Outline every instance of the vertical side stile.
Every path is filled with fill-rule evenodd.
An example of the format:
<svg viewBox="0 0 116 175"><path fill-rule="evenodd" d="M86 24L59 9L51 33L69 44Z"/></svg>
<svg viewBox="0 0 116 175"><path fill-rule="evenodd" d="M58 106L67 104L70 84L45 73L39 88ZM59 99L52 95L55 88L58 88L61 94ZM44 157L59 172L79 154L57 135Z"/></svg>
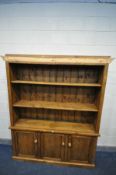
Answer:
<svg viewBox="0 0 116 175"><path fill-rule="evenodd" d="M107 78L108 69L108 65L105 65L104 68L103 72L102 81L101 79L102 83L101 81L102 85L101 90L99 94L98 107L99 112L98 110L98 112L96 126L96 131L99 131L100 127L100 124L102 111L104 98L105 90Z"/></svg>
<svg viewBox="0 0 116 175"><path fill-rule="evenodd" d="M11 70L10 65L7 61L6 63L6 68L7 78L8 90L9 102L9 106L10 118L11 126L13 126L15 122L13 108L13 91L11 87Z"/></svg>

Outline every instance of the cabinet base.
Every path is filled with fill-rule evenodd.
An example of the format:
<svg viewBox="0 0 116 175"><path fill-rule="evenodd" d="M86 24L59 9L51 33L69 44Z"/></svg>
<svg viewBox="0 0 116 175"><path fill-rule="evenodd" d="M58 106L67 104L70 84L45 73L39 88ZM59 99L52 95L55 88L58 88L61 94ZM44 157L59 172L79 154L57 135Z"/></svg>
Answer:
<svg viewBox="0 0 116 175"><path fill-rule="evenodd" d="M90 168L94 168L95 166L95 164L94 163L90 164L91 163L87 163L83 162L85 163L75 162L64 162L52 160L47 160L34 158L30 158L18 156L13 156L12 158L15 160L29 161L33 162L37 162L51 164L59 165L68 166L74 166L81 167Z"/></svg>

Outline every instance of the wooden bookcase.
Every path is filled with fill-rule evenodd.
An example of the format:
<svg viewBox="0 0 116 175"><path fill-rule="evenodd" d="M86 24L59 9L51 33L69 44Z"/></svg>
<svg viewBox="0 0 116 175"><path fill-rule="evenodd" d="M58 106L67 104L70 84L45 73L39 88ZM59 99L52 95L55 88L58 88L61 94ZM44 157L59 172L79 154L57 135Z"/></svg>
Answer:
<svg viewBox="0 0 116 175"><path fill-rule="evenodd" d="M93 56L75 56L41 55L36 56L32 55L6 55L5 57L8 83L9 99L11 126L10 126L12 135L13 155L13 159L35 161L59 164L91 167L95 167L95 156L97 139L99 135L100 123L105 87L106 83L108 66L111 61L111 57Z"/></svg>

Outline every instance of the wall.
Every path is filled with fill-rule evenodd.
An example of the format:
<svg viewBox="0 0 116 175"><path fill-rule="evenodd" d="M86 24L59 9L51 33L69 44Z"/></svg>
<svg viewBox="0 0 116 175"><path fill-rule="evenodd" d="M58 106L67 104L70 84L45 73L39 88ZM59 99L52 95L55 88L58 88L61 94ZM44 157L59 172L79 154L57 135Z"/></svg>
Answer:
<svg viewBox="0 0 116 175"><path fill-rule="evenodd" d="M48 54L66 54L89 55L109 55L116 58L116 5L102 4L95 4L61 3L50 3L48 4L44 3L40 3L36 4L30 3L32 4L22 4L0 5L0 55L3 55L7 53ZM101 136L98 143L99 145L112 146L116 146L116 106L115 108L116 100L116 60L110 66L108 79L106 91L105 101L103 111L101 129ZM6 80L5 67L5 63L0 59L0 138L10 138L10 131L8 130L9 124L8 100L7 93Z"/></svg>

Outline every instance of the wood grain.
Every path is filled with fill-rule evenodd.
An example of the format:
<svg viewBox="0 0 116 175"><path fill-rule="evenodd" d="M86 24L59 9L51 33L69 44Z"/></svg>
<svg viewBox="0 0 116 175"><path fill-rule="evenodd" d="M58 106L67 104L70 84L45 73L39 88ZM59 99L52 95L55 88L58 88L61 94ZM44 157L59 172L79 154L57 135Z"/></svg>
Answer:
<svg viewBox="0 0 116 175"><path fill-rule="evenodd" d="M85 87L83 86L88 87L101 87L101 84L97 83L69 83L61 82L63 83L55 82L45 82L31 81L26 81L18 80L14 80L12 81L11 82L11 83L16 84L28 84L43 85L47 85L54 86L52 85L59 86L78 86L76 87L80 86Z"/></svg>
<svg viewBox="0 0 116 175"><path fill-rule="evenodd" d="M110 63L111 63L112 59L108 56L76 56L72 55L74 56L64 55L6 55L4 58L5 61L12 63L21 63L38 64L59 64L63 65L61 64L70 65L84 65L82 64L87 65L104 65Z"/></svg>
<svg viewBox="0 0 116 175"><path fill-rule="evenodd" d="M21 100L13 104L14 107L19 107L34 108L49 109L53 109L68 110L83 111L92 111L96 112L98 111L97 107L93 104L85 103L86 104L80 103L66 103L68 102L63 103L53 102L49 101L51 102L43 101L31 101L25 100Z"/></svg>
<svg viewBox="0 0 116 175"><path fill-rule="evenodd" d="M67 134L73 133L73 134L75 133L81 135L85 135L98 136L99 134L95 132L95 129L93 125L91 124L74 123L70 122L71 123L67 122L62 122L56 121L58 122L53 121L41 120L23 119L19 119L15 125L16 126L12 126L9 128L17 130L23 130L40 131L50 131L54 133L54 132L63 133L69 133Z"/></svg>

